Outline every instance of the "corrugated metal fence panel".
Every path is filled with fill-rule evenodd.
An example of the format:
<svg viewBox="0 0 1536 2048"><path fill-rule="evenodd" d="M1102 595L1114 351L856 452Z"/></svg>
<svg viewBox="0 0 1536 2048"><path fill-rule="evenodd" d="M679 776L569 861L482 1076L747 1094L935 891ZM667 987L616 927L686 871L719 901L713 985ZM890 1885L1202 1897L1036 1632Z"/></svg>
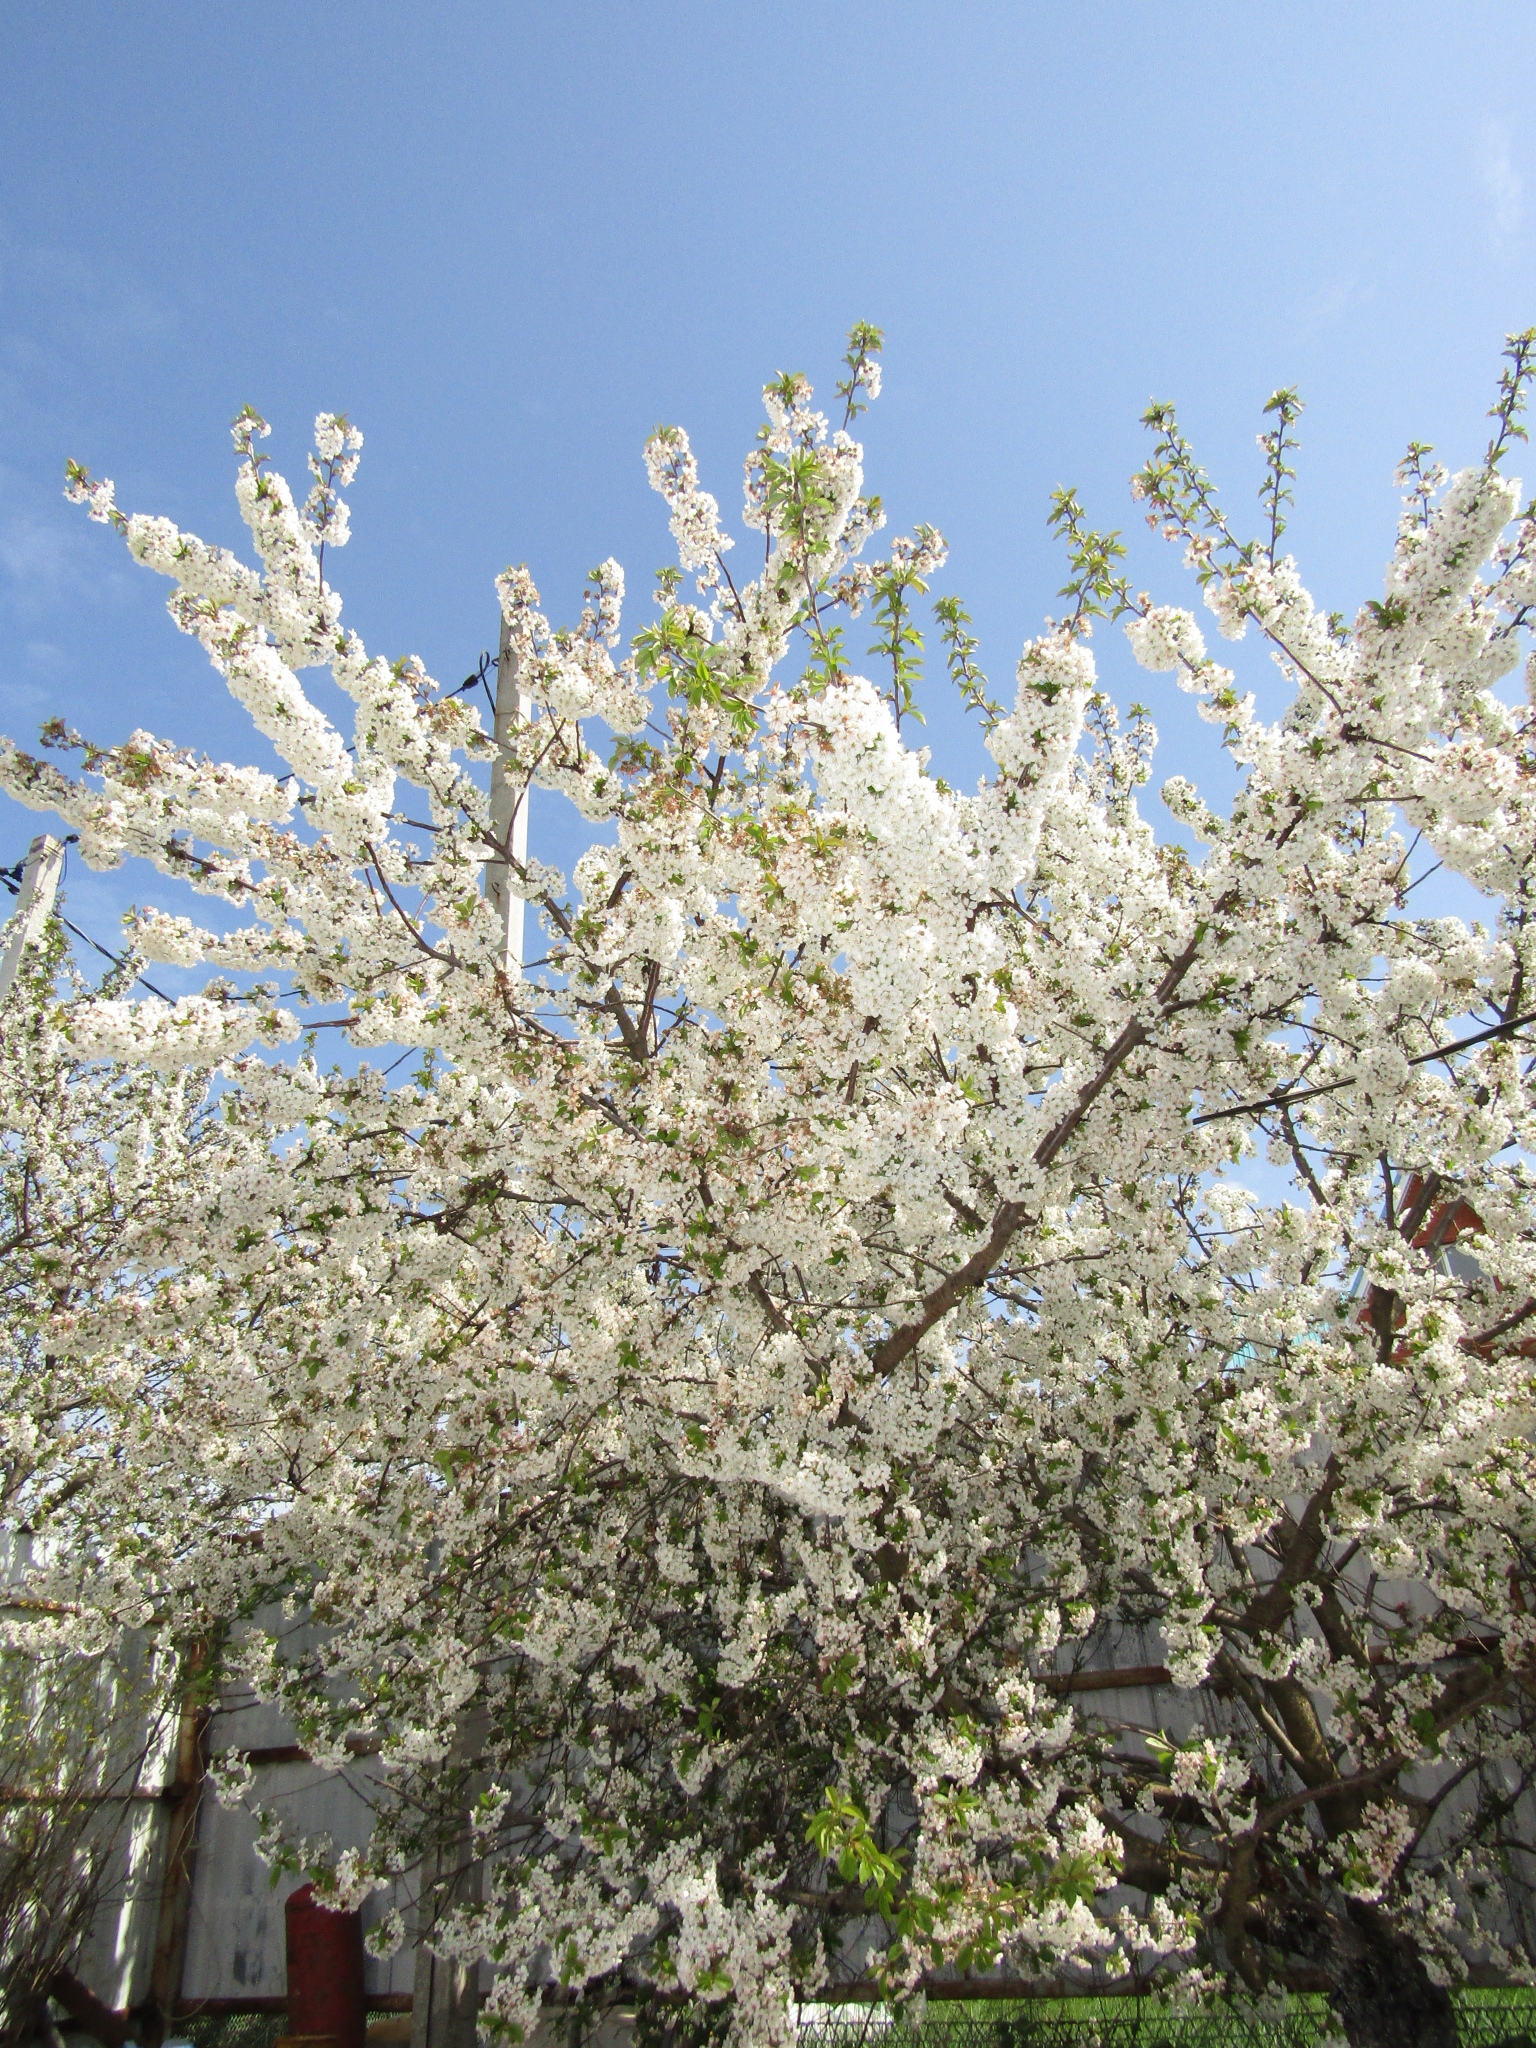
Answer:
<svg viewBox="0 0 1536 2048"><path fill-rule="evenodd" d="M72 1790L93 1801L93 1832L109 1842L99 1886L99 1905L83 1948L78 1972L103 2001L121 2009L143 2000L150 1990L170 1823L170 1808L163 1795L174 1772L176 1717L152 1714L147 1708L147 1676L138 1663L143 1646L131 1639L117 1661L95 1667L95 1674L69 1693L63 1708L50 1699L34 1728L43 1735L58 1727L67 1741L70 1728L89 1731L75 1739L90 1744L88 1768L68 1778ZM21 1586L34 1554L30 1535L0 1530L0 1608L11 1589L19 1596L8 1611L20 1620L48 1618L21 1600ZM53 1764L36 1758L37 1780L21 1769L22 1790L53 1789Z"/></svg>
<svg viewBox="0 0 1536 2048"><path fill-rule="evenodd" d="M285 1988L283 1902L302 1880L286 1874L276 1882L256 1852L256 1822L245 1810L223 1808L210 1796L201 1815L182 1996L188 2000L281 1996ZM337 1850L365 1844L372 1816L365 1789L376 1768L363 1758L344 1773L330 1776L311 1764L297 1761L257 1766L255 1796L277 1808L304 1836L328 1835ZM414 1958L404 1949L391 1959L365 1958L365 1985L370 1996L410 1992ZM362 1909L365 1928L385 1917L403 1899L377 1893ZM225 1746L221 1725L215 1722L215 1746ZM245 1716L241 1716L240 1744L246 1746Z"/></svg>
<svg viewBox="0 0 1536 2048"><path fill-rule="evenodd" d="M209 1788L200 1807L181 1998L188 2002L281 1998L285 1990L283 1902L301 1880L287 1875L276 1883L256 1852L256 1824L249 1812L221 1808ZM107 2002L121 2009L142 2000L149 1989L168 1827L168 1806L143 1798L125 1803L126 1814L114 1875L78 1974ZM1145 1733L1160 1730L1176 1741L1188 1739L1204 1716L1206 1732L1219 1736L1228 1707L1219 1699L1181 1694L1141 1675L1162 1664L1167 1653L1156 1627L1107 1630L1085 1653L1081 1645L1066 1646L1056 1661L1058 1679L1120 1671L1137 1673L1136 1683L1062 1693L1062 1704L1099 1723L1122 1751L1139 1751ZM377 1761L362 1756L336 1775L296 1760L257 1762L256 1797L279 1806L296 1835L328 1836L336 1849L362 1845L370 1830L369 1786L379 1778ZM211 1728L211 1750L273 1750L293 1745L294 1736L275 1710L233 1691L222 1701ZM414 1951L409 1938L392 1959L366 1959L366 1989L373 1998L409 1995L414 1983ZM162 1740L139 1775L141 1792L164 1786L171 1765ZM409 1898L377 1894L363 1909L366 1926L401 1904L410 1928ZM1142 1894L1119 1886L1102 1901L1111 1914L1121 1903L1141 1908ZM1529 1794L1522 1805L1536 1821Z"/></svg>
<svg viewBox="0 0 1536 2048"><path fill-rule="evenodd" d="M276 1880L256 1852L256 1823L250 1812L222 1807L208 1787L199 1812L181 1996L184 2003L279 1998L285 1993L284 1901L302 1880L287 1874ZM130 1804L114 1878L78 1972L103 1999L121 2010L147 1994L157 1925L167 1829L167 1808L145 1800ZM255 1797L278 1806L297 1835L328 1836L337 1850L366 1842L370 1820L368 1787L379 1767L365 1756L334 1775L304 1761L256 1762ZM1195 1709L1168 1689L1140 1684L1065 1700L1116 1726L1117 1745L1136 1748L1143 1730L1161 1728L1178 1740L1190 1733ZM233 1690L222 1699L210 1731L212 1752L273 1750L294 1745L294 1734L275 1709ZM1096 1644L1090 1656L1062 1654L1061 1671L1144 1667L1162 1661L1163 1648L1156 1630L1122 1630ZM365 1960L365 1982L371 1998L409 1994L414 1980L414 1949L409 1939L392 1958ZM364 1906L365 1927L402 1905L410 1925L410 1897L379 1893ZM168 1758L141 1774L144 1789L157 1789L166 1781Z"/></svg>
<svg viewBox="0 0 1536 2048"><path fill-rule="evenodd" d="M139 2004L149 1994L168 1831L167 1810L161 1802L137 1801L112 1811L112 1822L119 1827L110 1873L76 1972L104 2002L120 2010Z"/></svg>

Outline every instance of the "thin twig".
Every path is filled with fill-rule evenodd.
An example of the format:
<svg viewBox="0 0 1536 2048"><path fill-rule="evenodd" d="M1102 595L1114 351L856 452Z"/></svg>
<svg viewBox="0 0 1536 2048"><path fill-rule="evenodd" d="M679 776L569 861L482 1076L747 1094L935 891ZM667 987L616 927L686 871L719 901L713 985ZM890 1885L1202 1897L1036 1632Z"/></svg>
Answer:
<svg viewBox="0 0 1536 2048"><path fill-rule="evenodd" d="M1274 1107L1289 1107L1299 1102L1334 1092L1354 1084L1359 1075L1348 1075L1334 1081L1295 1091L1283 1088L1260 1100L1202 1114L1191 1120L1196 1126L1247 1114L1255 1114ZM1510 1034L1536 1022L1536 1012L1531 1012L1406 1059L1406 1064L1410 1067L1428 1063Z"/></svg>

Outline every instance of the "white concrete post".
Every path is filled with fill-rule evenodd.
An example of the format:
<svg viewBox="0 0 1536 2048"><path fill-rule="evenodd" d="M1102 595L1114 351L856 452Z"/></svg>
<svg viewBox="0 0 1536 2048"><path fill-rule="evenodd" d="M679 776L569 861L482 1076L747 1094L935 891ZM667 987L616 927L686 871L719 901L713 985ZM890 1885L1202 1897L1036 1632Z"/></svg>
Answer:
<svg viewBox="0 0 1536 2048"><path fill-rule="evenodd" d="M500 751L491 770L490 809L492 829L498 844L509 848L514 861L527 861L529 797L517 788ZM499 750L509 744L516 729L527 721L532 704L520 687L517 660L507 622L503 618L496 675L494 734ZM506 861L494 856L485 865L485 895L500 912L503 935L503 958L508 974L520 975L524 964L525 905L509 886Z"/></svg>
<svg viewBox="0 0 1536 2048"><path fill-rule="evenodd" d="M482 1900L485 1877L484 1863L474 1858L471 1814L467 1805L450 1837L425 1855L419 1877L410 2048L476 2048L481 1994L481 1965L436 1955L429 1945L436 1921L457 1906L474 1906ZM490 1721L483 1704L461 1713L450 1750L450 1762L460 1763L474 1759L486 1743Z"/></svg>
<svg viewBox="0 0 1536 2048"><path fill-rule="evenodd" d="M11 934L0 969L0 1002L4 1001L19 971L25 950L41 938L53 906L62 870L65 847L62 841L41 834L31 842L25 865Z"/></svg>
<svg viewBox="0 0 1536 2048"><path fill-rule="evenodd" d="M455 1905L474 1904L480 1899L483 1867L468 1860L468 1840L429 1852L421 1871L424 1898L418 1907L411 2016L410 2048L476 2048L480 1997L480 1965L437 1956L428 1945L436 1912L446 1912ZM432 1901L427 1888L435 1889L447 1877L443 1895ZM459 1857L466 1859L456 1871L453 1864Z"/></svg>

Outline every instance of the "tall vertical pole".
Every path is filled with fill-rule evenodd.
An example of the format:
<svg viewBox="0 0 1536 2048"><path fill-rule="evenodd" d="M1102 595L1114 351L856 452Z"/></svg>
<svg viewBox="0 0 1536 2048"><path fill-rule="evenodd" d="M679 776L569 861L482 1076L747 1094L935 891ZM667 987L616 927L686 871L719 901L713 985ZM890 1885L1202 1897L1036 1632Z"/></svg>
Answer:
<svg viewBox="0 0 1536 2048"><path fill-rule="evenodd" d="M478 1903L484 1879L483 1865L473 1857L470 1817L466 1810L454 1838L427 1851L420 1870L411 2023L411 2048L475 2048L480 2000L479 1965L436 1954L429 1945L437 1919L456 1905ZM520 688L518 662L507 621L502 619L498 654L493 732L497 751L491 768L490 819L495 843L519 863L527 861L528 799L508 765L507 752L519 727L526 723L532 706ZM524 963L524 901L511 887L507 859L498 853L485 862L484 893L501 919L501 964L510 979L520 976ZM457 1729L453 1750L461 1755L485 1736L473 1717Z"/></svg>
<svg viewBox="0 0 1536 2048"><path fill-rule="evenodd" d="M475 2048L481 1997L479 1963L436 1954L430 1945L439 1921L458 1907L475 1907L484 1897L485 1865L475 1854L471 1813L475 1792L485 1780L476 1772L460 1792L463 1803L456 1817L445 1812L445 1836L425 1852L419 1874L410 2048ZM449 1764L472 1763L483 1751L489 1732L489 1717L483 1704L461 1711L450 1747Z"/></svg>
<svg viewBox="0 0 1536 2048"><path fill-rule="evenodd" d="M5 998L17 976L26 948L41 938L54 903L63 864L64 842L41 834L31 842L22 877L11 938L0 964L0 1003Z"/></svg>
<svg viewBox="0 0 1536 2048"><path fill-rule="evenodd" d="M418 1902L411 2016L410 2048L476 2048L481 1995L479 1962L437 1955L429 1945L437 1919L459 1905L475 1905L480 1901L484 1866L473 1859L467 1828L464 1837L428 1852L420 1872L421 1896Z"/></svg>
<svg viewBox="0 0 1536 2048"><path fill-rule="evenodd" d="M150 2001L143 2039L154 2048L172 2031L182 1988L192 1909L199 1821L207 1776L212 1708L200 1695L196 1682L208 1664L209 1646L205 1640L194 1646L188 1665L189 1686L178 1717L173 1780L167 1794L168 1826L152 1965Z"/></svg>
<svg viewBox="0 0 1536 2048"><path fill-rule="evenodd" d="M528 839L528 791L518 787L505 756L517 729L526 722L532 705L520 687L517 657L507 622L503 618L497 664L494 733L498 752L491 771L490 810L492 830L498 846L507 848L516 862L526 862ZM501 917L503 966L510 977L520 975L524 964L524 901L512 889L505 859L493 856L485 868L485 893Z"/></svg>

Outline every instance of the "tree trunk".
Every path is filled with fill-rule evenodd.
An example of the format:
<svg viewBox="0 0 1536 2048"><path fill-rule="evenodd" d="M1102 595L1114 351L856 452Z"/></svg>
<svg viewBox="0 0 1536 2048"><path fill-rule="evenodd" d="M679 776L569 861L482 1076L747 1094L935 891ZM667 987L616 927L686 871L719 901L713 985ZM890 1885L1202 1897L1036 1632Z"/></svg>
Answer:
<svg viewBox="0 0 1536 2048"><path fill-rule="evenodd" d="M1352 2048L1457 2048L1458 2035L1454 2004L1448 1991L1432 1983L1415 1944L1395 1932L1378 1909L1358 1902L1350 1907L1348 1920L1334 1923L1333 1985L1328 1998Z"/></svg>

